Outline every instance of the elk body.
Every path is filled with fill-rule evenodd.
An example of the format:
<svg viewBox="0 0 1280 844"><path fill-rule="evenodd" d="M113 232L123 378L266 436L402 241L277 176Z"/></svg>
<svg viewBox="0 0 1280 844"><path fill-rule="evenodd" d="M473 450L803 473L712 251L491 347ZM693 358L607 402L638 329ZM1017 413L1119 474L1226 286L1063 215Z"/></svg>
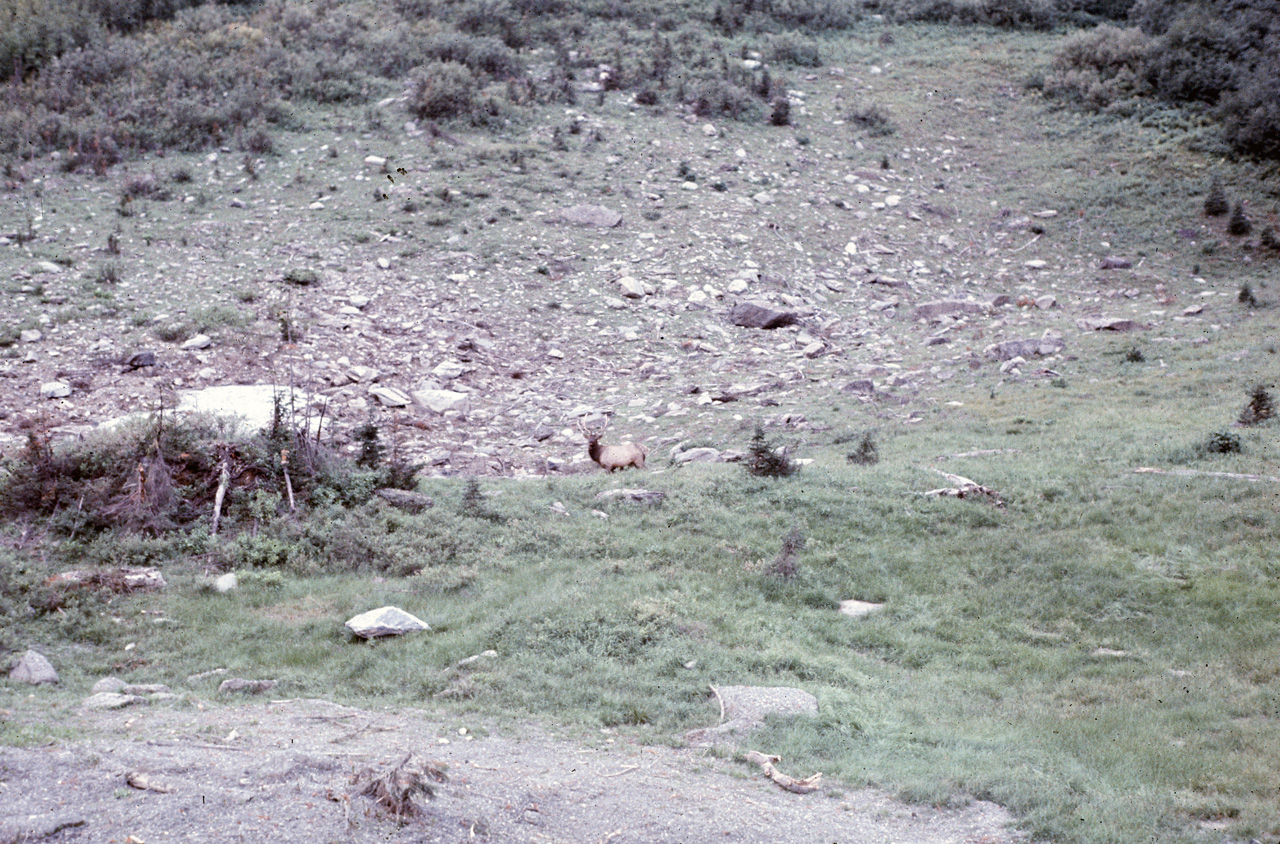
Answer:
<svg viewBox="0 0 1280 844"><path fill-rule="evenodd" d="M589 457L596 463L610 472L630 466L643 470L648 450L643 446L632 443L625 443L617 445L603 445L598 441L604 433L603 429L597 431L589 430L579 422L579 429L587 440Z"/></svg>

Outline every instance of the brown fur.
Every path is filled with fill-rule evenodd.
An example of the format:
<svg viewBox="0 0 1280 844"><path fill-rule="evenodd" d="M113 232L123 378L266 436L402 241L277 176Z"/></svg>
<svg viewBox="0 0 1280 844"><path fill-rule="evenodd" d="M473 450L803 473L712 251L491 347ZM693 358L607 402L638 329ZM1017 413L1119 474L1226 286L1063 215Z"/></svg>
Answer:
<svg viewBox="0 0 1280 844"><path fill-rule="evenodd" d="M638 469L643 469L647 455L647 449L643 446L632 443L605 446L600 444L598 437L588 437L588 453L591 459L602 467L612 472L629 466L633 466Z"/></svg>

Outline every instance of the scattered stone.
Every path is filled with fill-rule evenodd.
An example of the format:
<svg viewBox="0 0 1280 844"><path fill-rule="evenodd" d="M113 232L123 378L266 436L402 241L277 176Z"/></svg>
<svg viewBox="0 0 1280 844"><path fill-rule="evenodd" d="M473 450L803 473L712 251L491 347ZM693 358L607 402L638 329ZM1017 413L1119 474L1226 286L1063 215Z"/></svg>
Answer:
<svg viewBox="0 0 1280 844"><path fill-rule="evenodd" d="M367 165L374 168L385 168L387 164L387 158L371 154L365 157L363 161Z"/></svg>
<svg viewBox="0 0 1280 844"><path fill-rule="evenodd" d="M798 315L791 311L781 311L763 303L744 300L736 303L731 310L729 316L731 322L735 325L743 327L763 329L773 329L794 324L799 321Z"/></svg>
<svg viewBox="0 0 1280 844"><path fill-rule="evenodd" d="M1100 263L1100 268L1104 270L1129 269L1132 267L1132 261L1126 258L1115 256L1107 256L1102 259Z"/></svg>
<svg viewBox="0 0 1280 844"><path fill-rule="evenodd" d="M220 683L218 689L218 693L262 694L275 686L275 680L249 680L242 678L230 678Z"/></svg>
<svg viewBox="0 0 1280 844"><path fill-rule="evenodd" d="M883 608L885 604L852 599L844 600L839 603L839 613L846 616L853 617L859 617L867 615Z"/></svg>
<svg viewBox="0 0 1280 844"><path fill-rule="evenodd" d="M156 355L154 351L147 350L143 350L132 355L125 363L128 368L134 370L145 367L152 367L156 365Z"/></svg>
<svg viewBox="0 0 1280 844"><path fill-rule="evenodd" d="M424 389L412 392L412 397L416 402L438 414L442 414L449 411L455 411L465 415L470 411L469 394L449 390L437 389Z"/></svg>
<svg viewBox="0 0 1280 844"><path fill-rule="evenodd" d="M1014 358L1026 358L1040 356L1047 356L1059 353L1065 348L1065 342L1059 332L1048 328L1040 339L1021 339L1005 341L987 346L984 350L984 355L999 361L1008 361Z"/></svg>
<svg viewBox="0 0 1280 844"><path fill-rule="evenodd" d="M623 219L620 213L603 206L587 204L580 204L562 210L558 215L562 221L576 225L610 228L621 226Z"/></svg>
<svg viewBox="0 0 1280 844"><path fill-rule="evenodd" d="M127 684L122 680L116 677L107 677L99 680L91 687L91 694L116 693L121 693Z"/></svg>
<svg viewBox="0 0 1280 844"><path fill-rule="evenodd" d="M1048 310L1057 306L1057 301L1055 296L1051 294L1045 294L1035 299L1035 303L1036 307L1042 310Z"/></svg>
<svg viewBox="0 0 1280 844"><path fill-rule="evenodd" d="M433 500L430 496L412 491L392 488L375 489L375 494L396 509L412 514L417 514L433 506Z"/></svg>
<svg viewBox="0 0 1280 844"><path fill-rule="evenodd" d="M465 374L467 368L461 363L455 360L447 360L437 365L432 371L433 375L437 378L443 381L451 381Z"/></svg>
<svg viewBox="0 0 1280 844"><path fill-rule="evenodd" d="M41 396L46 399L55 398L64 398L70 396L72 392L71 386L65 382L61 381L54 381L41 384L40 389Z"/></svg>
<svg viewBox="0 0 1280 844"><path fill-rule="evenodd" d="M57 274L62 273L63 269L60 265L50 261L40 261L36 263L33 273L40 274L40 273Z"/></svg>
<svg viewBox="0 0 1280 844"><path fill-rule="evenodd" d="M182 343L180 347L183 350L200 350L208 348L212 345L212 338L204 334L196 334Z"/></svg>
<svg viewBox="0 0 1280 844"><path fill-rule="evenodd" d="M637 299L643 298L646 294L646 290L644 284L634 277L629 276L625 276L617 280L618 286L620 287L622 295L628 298Z"/></svg>
<svg viewBox="0 0 1280 844"><path fill-rule="evenodd" d="M406 407L411 403L412 399L408 394L401 390L395 388L384 386L370 387L369 394L378 400L381 405L389 407Z"/></svg>
<svg viewBox="0 0 1280 844"><path fill-rule="evenodd" d="M25 329L20 332L19 337L21 343L35 343L40 341L44 337L41 331L37 329Z"/></svg>
<svg viewBox="0 0 1280 844"><path fill-rule="evenodd" d="M49 661L41 654L33 650L28 650L22 655L9 673L9 679L15 682L26 683L31 685L54 684L59 683L59 677L57 672Z"/></svg>
<svg viewBox="0 0 1280 844"><path fill-rule="evenodd" d="M104 692L91 695L82 702L82 709L101 710L118 709L138 703L144 702L145 698L136 696L110 692Z"/></svg>
<svg viewBox="0 0 1280 844"><path fill-rule="evenodd" d="M283 277L284 282L300 286L311 286L319 283L319 276L317 272L311 269L305 268L294 268L287 270Z"/></svg>
<svg viewBox="0 0 1280 844"><path fill-rule="evenodd" d="M720 454L719 450L709 447L697 447L682 451L677 452L672 455L672 459L679 464L716 462L720 460Z"/></svg>
<svg viewBox="0 0 1280 844"><path fill-rule="evenodd" d="M431 630L426 623L412 614L393 606L387 606L366 612L354 617L347 621L345 626L355 635L365 639L386 636L401 635L406 633Z"/></svg>
<svg viewBox="0 0 1280 844"><path fill-rule="evenodd" d="M1023 266L1030 269L1042 269L1047 266L1047 262L1040 259L1032 259L1024 262Z"/></svg>
<svg viewBox="0 0 1280 844"><path fill-rule="evenodd" d="M1127 332L1145 330L1145 326L1131 319L1123 318L1086 318L1076 319L1077 327L1085 331L1104 331Z"/></svg>
<svg viewBox="0 0 1280 844"><path fill-rule="evenodd" d="M864 395L870 395L875 393L875 385L873 380L869 379L855 379L842 387L840 392Z"/></svg>

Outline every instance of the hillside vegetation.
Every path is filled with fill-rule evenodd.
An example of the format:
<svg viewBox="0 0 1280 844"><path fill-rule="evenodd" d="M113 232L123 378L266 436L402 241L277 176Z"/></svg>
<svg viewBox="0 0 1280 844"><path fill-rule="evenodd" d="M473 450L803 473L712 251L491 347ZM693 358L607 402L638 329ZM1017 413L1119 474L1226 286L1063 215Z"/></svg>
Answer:
<svg viewBox="0 0 1280 844"><path fill-rule="evenodd" d="M1087 108L1130 113L1152 99L1204 108L1223 125L1223 139L1236 153L1280 158L1280 45L1274 28L1280 9L1275 0L1240 0L1227 4L1186 0L732 0L710 3L537 0L431 0L211 3L189 0L11 0L0 13L0 78L13 81L0 114L0 154L27 156L67 149L98 169L141 151L170 148L192 150L233 143L247 150L265 145L264 128L289 125L297 103L374 102L410 79L423 118L491 123L529 103L571 102L574 72L605 66L606 87L639 93L648 101L692 103L703 113L758 118L778 96L768 82L731 68L726 60L754 50L777 61L813 67L823 61L814 37L846 31L863 20L924 21L1063 32L1063 42L1043 83L1046 91Z"/></svg>

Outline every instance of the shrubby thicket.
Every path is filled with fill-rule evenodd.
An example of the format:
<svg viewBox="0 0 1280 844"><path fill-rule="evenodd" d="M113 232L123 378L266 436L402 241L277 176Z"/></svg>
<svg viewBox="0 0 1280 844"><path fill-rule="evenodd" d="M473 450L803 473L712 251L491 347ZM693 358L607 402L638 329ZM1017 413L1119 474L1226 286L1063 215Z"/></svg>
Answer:
<svg viewBox="0 0 1280 844"><path fill-rule="evenodd" d="M1223 123L1229 143L1240 152L1280 157L1280 0L672 0L268 0L256 4L191 0L9 0L0 11L0 78L11 81L0 101L0 154L34 155L57 149L69 152L68 163L104 169L126 155L157 148L195 149L233 144L249 150L269 126L288 124L294 102L366 102L404 91L409 111L420 119L491 122L528 103L575 102L581 82L599 80L605 89L630 91L643 106L681 105L707 116L761 120L784 89L782 73L823 65L821 34L891 22L924 21L1065 32L1065 40L1044 80L1046 92L1088 108L1123 112L1155 98L1207 108ZM768 61L772 72L743 70L744 56Z"/></svg>

